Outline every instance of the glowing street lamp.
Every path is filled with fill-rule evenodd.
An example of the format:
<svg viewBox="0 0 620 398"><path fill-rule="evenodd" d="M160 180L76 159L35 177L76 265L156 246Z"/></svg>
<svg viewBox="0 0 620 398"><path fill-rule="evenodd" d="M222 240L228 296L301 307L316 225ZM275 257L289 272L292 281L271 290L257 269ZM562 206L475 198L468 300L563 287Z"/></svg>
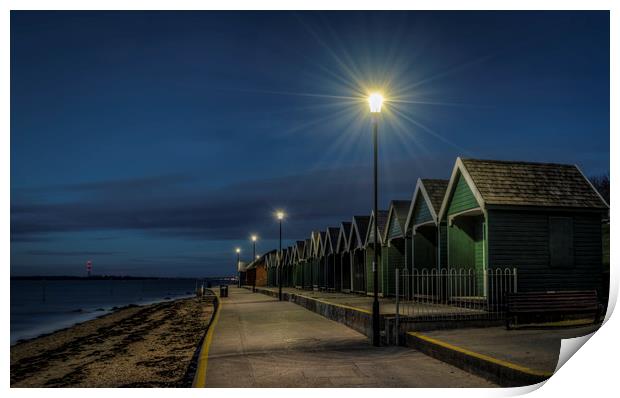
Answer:
<svg viewBox="0 0 620 398"><path fill-rule="evenodd" d="M280 210L276 212L276 217L279 222L279 244L278 267L278 295L279 301L282 301L282 221L285 217L285 213Z"/></svg>
<svg viewBox="0 0 620 398"><path fill-rule="evenodd" d="M241 280L240 261L240 254L241 250L238 246L235 250L235 251L237 255L237 261L238 279L238 286L241 287Z"/></svg>
<svg viewBox="0 0 620 398"><path fill-rule="evenodd" d="M380 113L381 111L382 104L384 100L382 95L378 93L374 93L370 95L368 99L371 113Z"/></svg>
<svg viewBox="0 0 620 398"><path fill-rule="evenodd" d="M373 329L372 342L374 346L380 346L380 331L379 318L380 320L378 293L378 269L377 271L378 261L377 243L378 233L378 223L376 218L378 213L378 171L377 173L378 153L377 149L378 143L378 118L384 100L382 95L378 93L374 93L369 96L368 100L372 116L374 157L373 161L374 177L374 211L375 219L374 223L373 260L372 270L373 274L373 287L372 324Z"/></svg>

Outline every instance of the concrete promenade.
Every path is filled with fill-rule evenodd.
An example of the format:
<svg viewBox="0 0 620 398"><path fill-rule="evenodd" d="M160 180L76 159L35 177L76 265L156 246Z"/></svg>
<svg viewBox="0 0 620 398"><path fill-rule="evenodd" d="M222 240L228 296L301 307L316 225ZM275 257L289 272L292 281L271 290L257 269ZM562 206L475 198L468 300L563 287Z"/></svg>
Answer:
<svg viewBox="0 0 620 398"><path fill-rule="evenodd" d="M424 332L424 335L440 340L459 347L506 361L541 372L554 372L558 362L562 339L566 339L583 336L596 331L601 326L597 325L591 325L582 327L555 329L523 330L507 330L502 327L498 327L458 330L449 330Z"/></svg>
<svg viewBox="0 0 620 398"><path fill-rule="evenodd" d="M305 290L293 288L282 288L283 292L301 295L312 298L329 302L336 305L345 306L368 312L372 311L373 296L353 293L331 292L321 291ZM483 311L452 306L445 306L433 304L428 304L416 303L416 313L426 315L450 313L451 314L470 315L483 314ZM396 314L396 300L392 297L385 298L380 296L379 300L380 306L380 313L383 315L392 316ZM399 310L401 316L412 316L411 307L403 304ZM274 292L278 291L278 287L260 287L260 289ZM248 285L247 288L252 289Z"/></svg>
<svg viewBox="0 0 620 398"><path fill-rule="evenodd" d="M205 387L495 387L492 383L411 349L402 347L373 347L365 336L343 325L325 318L290 302L279 302L272 297L242 289L230 287L229 297L221 299L221 310L210 347Z"/></svg>

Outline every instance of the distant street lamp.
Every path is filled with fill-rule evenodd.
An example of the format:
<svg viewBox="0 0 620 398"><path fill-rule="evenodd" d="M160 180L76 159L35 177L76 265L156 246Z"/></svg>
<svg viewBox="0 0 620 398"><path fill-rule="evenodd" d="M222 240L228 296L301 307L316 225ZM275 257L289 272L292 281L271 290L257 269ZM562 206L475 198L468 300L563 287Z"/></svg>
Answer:
<svg viewBox="0 0 620 398"><path fill-rule="evenodd" d="M256 242L258 238L257 235L253 235L252 234L251 239L253 243L253 256L255 262L258 258L258 256L256 254ZM255 263L254 270L254 274L252 291L255 292L256 290L256 278L257 270L256 265Z"/></svg>
<svg viewBox="0 0 620 398"><path fill-rule="evenodd" d="M374 157L373 161L374 177L374 212L375 218L373 227L374 231L373 248L373 264L372 268L373 274L373 287L372 324L373 329L372 338L372 342L374 346L380 346L380 329L379 318L380 320L378 293L378 253L377 249L378 227L377 217L378 213L378 175L377 168L378 152L377 148L378 144L378 120L383 101L382 95L378 93L373 93L368 98L370 109L372 116Z"/></svg>
<svg viewBox="0 0 620 398"><path fill-rule="evenodd" d="M276 216L279 221L279 244L278 267L278 295L279 301L282 301L282 220L284 219L285 215L283 211L277 211Z"/></svg>
<svg viewBox="0 0 620 398"><path fill-rule="evenodd" d="M235 250L237 255L237 261L238 279L238 283L239 289L241 286L241 280L240 261L240 254L241 250L240 248L236 248Z"/></svg>

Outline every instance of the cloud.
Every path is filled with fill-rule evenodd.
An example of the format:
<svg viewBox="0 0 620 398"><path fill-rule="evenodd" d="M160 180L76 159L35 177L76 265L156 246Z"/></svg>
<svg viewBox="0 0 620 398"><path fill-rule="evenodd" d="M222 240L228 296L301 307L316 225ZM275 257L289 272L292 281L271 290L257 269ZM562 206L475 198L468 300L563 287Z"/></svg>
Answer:
<svg viewBox="0 0 620 398"><path fill-rule="evenodd" d="M96 256L106 256L122 254L121 252L105 251L66 251L44 250L30 250L25 252L29 255L42 256L77 256L81 257Z"/></svg>
<svg viewBox="0 0 620 398"><path fill-rule="evenodd" d="M234 240L242 238L250 231L260 231L263 239L276 238L273 215L274 209L283 208L287 213L286 228L288 237L306 237L312 229L322 229L351 218L353 214L369 214L371 206L371 171L361 167L333 170L318 170L303 174L242 182L214 189L205 189L196 178L182 174L138 179L66 185L46 188L51 192L61 192L67 195L64 201L46 202L41 200L40 191L32 197L23 194L13 201L11 209L11 235L13 242L37 238L58 232L130 230L161 236L187 239ZM381 196L385 207L390 199L408 199L412 194L418 174L414 163L395 163L390 165L390 170L402 170L382 179ZM451 169L449 163L441 168L447 172ZM438 159L428 159L434 164L442 162Z"/></svg>

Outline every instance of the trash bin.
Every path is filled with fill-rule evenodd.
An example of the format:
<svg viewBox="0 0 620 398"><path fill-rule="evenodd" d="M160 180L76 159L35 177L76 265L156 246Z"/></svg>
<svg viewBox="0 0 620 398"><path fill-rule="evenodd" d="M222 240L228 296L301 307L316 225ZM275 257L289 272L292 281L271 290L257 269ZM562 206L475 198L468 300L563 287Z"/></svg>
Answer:
<svg viewBox="0 0 620 398"><path fill-rule="evenodd" d="M226 285L220 285L220 296L221 298L226 297L228 297L228 286Z"/></svg>

